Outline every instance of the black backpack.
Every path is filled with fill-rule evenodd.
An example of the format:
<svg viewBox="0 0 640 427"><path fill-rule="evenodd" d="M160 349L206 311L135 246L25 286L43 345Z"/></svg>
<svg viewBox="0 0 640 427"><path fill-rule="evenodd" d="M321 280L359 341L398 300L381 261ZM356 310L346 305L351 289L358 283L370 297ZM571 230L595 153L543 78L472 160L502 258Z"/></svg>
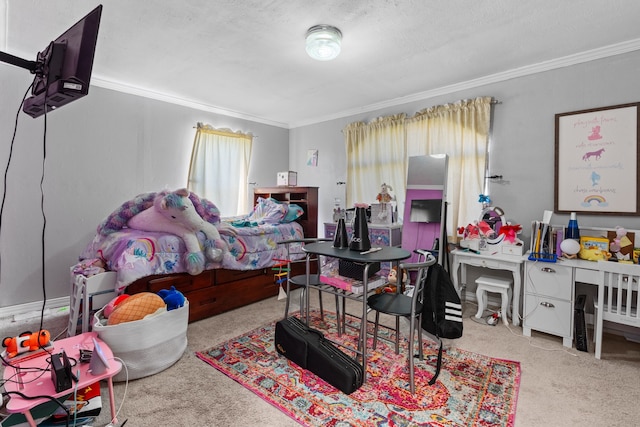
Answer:
<svg viewBox="0 0 640 427"><path fill-rule="evenodd" d="M430 380L429 385L434 384L440 372L442 356L443 344L441 338L455 339L461 337L463 333L462 310L462 306L460 298L452 282L449 274L442 265L436 263L429 268L424 291L424 301L421 325L423 329L437 338L440 346L438 356L436 371L432 379Z"/></svg>

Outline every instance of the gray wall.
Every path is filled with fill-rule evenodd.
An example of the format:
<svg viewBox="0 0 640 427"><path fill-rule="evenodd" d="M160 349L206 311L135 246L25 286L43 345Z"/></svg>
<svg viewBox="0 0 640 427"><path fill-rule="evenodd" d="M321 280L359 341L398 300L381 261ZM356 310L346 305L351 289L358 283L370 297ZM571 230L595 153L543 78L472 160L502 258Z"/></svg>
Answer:
<svg viewBox="0 0 640 427"><path fill-rule="evenodd" d="M640 51L465 90L376 111L288 130L235 118L208 113L94 87L87 97L50 114L48 120L44 191L44 206L47 222L45 241L45 270L47 299L67 296L69 292L69 268L93 235L96 225L122 202L139 193L185 186L195 122L252 132L257 136L249 180L263 186L275 185L276 172L289 169L298 172L298 185L320 187L320 223L331 220L334 197L344 198L344 187L335 184L346 179L345 151L342 130L349 123L400 112L413 113L427 107L478 96L493 96L503 102L495 107L494 130L490 169L492 174L503 174L503 182L492 182L490 190L494 204L505 209L508 220L525 225L541 217L544 210L553 208L554 115L558 113L639 101ZM1 237L0 308L28 302L42 301L41 238L43 220L40 211L40 181L43 153L43 117L35 120L21 113L7 185ZM25 70L0 64L0 162L6 166L15 115L22 96L31 81ZM588 226L640 228L638 217L583 216L578 217L581 225ZM319 149L318 167L305 166L308 149ZM566 224L568 215L553 215L552 224ZM522 238L527 241L529 236L525 228Z"/></svg>
<svg viewBox="0 0 640 427"><path fill-rule="evenodd" d="M92 86L88 96L47 115L45 175L43 187L46 228L44 249L46 300L69 296L69 268L77 262L78 255L93 236L97 225L123 202L140 193L185 187L196 122L203 122L214 126L252 132L256 137L249 181L264 185L276 185L276 171L288 169L288 130L255 122L205 112ZM34 119L21 113L6 186L6 197L0 239L0 308L43 300L42 279L42 220L40 184L43 160L44 117ZM0 163L3 169L8 161L15 117L23 95L32 79L26 70L0 63Z"/></svg>
<svg viewBox="0 0 640 427"><path fill-rule="evenodd" d="M522 239L527 243L530 233L526 226L534 220L542 220L543 210L553 210L554 194L554 114L640 101L639 69L640 65L640 51L608 58L509 80L420 101L290 130L290 166L297 171L299 185L312 185L320 187L320 223L331 220L334 197L344 194L344 189L337 186L336 181L345 181L346 173L345 151L342 130L347 124L356 121L368 121L376 117L403 112L411 115L424 108L480 96L492 96L501 102L495 108L490 167L490 174L503 175L503 180L489 183L492 203L505 209L507 220L524 225ZM616 217L578 215L580 226L607 227L623 226L632 229L640 228L637 216ZM312 148L319 149L319 162L316 168L305 166L306 151ZM567 224L569 215L553 215L552 224ZM397 195L399 201L403 195Z"/></svg>

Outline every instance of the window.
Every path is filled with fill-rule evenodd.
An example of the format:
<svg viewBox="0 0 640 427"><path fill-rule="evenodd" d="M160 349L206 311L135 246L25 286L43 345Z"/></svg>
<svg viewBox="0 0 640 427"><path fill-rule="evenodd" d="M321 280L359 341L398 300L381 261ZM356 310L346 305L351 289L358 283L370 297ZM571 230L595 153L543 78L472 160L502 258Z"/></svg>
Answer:
<svg viewBox="0 0 640 427"><path fill-rule="evenodd" d="M484 182L491 117L491 97L481 97L471 100L463 100L450 104L432 107L421 111L407 119L403 114L376 119L370 123L351 123L344 130L347 149L347 208L355 202L365 202L374 198L383 182L391 185L398 200L399 218L403 217L402 200L406 191L408 157L432 154L445 154L449 156L447 180L447 229L451 237L459 224L466 224L478 218L478 196L484 193Z"/></svg>
<svg viewBox="0 0 640 427"><path fill-rule="evenodd" d="M198 123L192 153L188 179L188 189L215 204L223 217L240 215L249 211L248 202L248 185L247 181L250 163L253 136L249 133L234 132L228 129L215 129L210 126Z"/></svg>

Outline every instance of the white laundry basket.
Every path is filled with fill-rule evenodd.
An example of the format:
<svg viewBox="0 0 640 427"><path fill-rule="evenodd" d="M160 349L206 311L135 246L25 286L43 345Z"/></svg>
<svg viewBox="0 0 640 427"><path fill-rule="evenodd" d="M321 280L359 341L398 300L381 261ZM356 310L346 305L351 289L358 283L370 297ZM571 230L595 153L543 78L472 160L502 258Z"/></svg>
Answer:
<svg viewBox="0 0 640 427"><path fill-rule="evenodd" d="M95 313L93 329L110 348L115 356L121 359L127 367L113 377L113 381L126 381L128 372L128 380L141 378L158 373L170 367L180 359L187 346L187 332L189 308L188 301L185 301L184 306L170 311L161 311L139 320L112 325L107 325L102 313L102 309Z"/></svg>

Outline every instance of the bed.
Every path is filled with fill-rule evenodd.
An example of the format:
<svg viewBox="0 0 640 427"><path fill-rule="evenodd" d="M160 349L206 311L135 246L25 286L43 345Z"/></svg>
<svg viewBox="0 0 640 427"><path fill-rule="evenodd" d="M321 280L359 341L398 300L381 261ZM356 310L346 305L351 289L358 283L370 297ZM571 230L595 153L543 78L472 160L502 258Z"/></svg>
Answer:
<svg viewBox="0 0 640 427"><path fill-rule="evenodd" d="M284 241L317 236L317 187L277 187L256 190L254 194L254 208L249 214L238 217L219 219L219 222L232 229L233 233L220 233L221 238L226 242L228 249L220 261L207 261L204 271L198 274L189 274L184 264L185 245L181 238L173 234L155 231L143 231L126 227L107 233L98 232L80 255L80 263L97 258L104 263L106 270L115 272L115 291L131 294L147 291L154 292L174 286L183 293L189 301L189 322L217 314L276 295L279 290L275 275L279 270L278 266L288 255ZM303 274L304 262L294 265L296 274ZM198 232L198 239L203 245L205 236ZM294 245L290 248L294 252L302 252ZM279 211L273 209L279 206L283 213L281 219Z"/></svg>

